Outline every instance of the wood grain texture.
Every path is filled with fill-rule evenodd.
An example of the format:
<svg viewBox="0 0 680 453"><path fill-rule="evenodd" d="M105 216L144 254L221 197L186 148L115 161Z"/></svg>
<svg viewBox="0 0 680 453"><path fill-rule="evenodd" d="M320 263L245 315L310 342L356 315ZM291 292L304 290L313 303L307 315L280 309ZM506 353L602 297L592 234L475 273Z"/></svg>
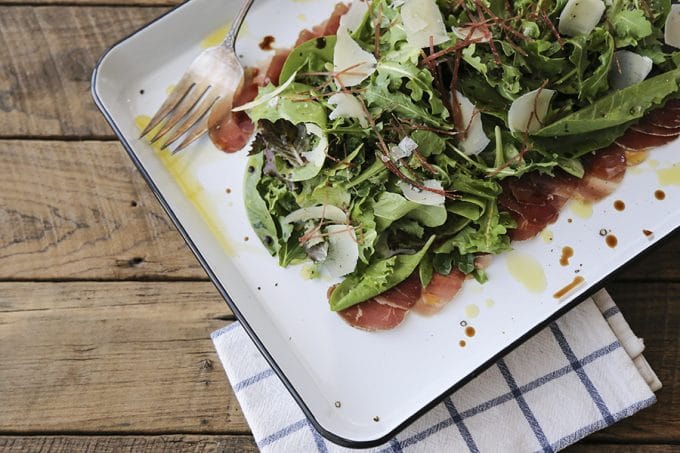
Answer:
<svg viewBox="0 0 680 453"><path fill-rule="evenodd" d="M164 12L168 8L62 7L34 7L0 6L0 129L0 135L7 137L113 137L113 133L92 101L89 92L91 73L98 59L108 47Z"/></svg>
<svg viewBox="0 0 680 453"><path fill-rule="evenodd" d="M160 278L205 279L204 273L119 144L112 142L85 141L79 142L0 140L0 165L4 176L0 180L0 223L5 227L0 230L0 280L15 279L154 279ZM680 268L677 264L677 257L680 253L680 235L669 242L620 275L617 279L680 280Z"/></svg>
<svg viewBox="0 0 680 453"><path fill-rule="evenodd" d="M0 167L3 175L0 182L0 279L124 279L183 278L206 279L204 273L119 144L111 142L74 142L0 141Z"/></svg>
<svg viewBox="0 0 680 453"><path fill-rule="evenodd" d="M226 307L210 284L203 282L115 282L107 283L0 283L0 385L0 433L137 433L247 433L247 427L208 338L210 332L226 323L229 318ZM680 442L680 392L675 384L680 376L679 344L680 308L676 302L680 297L680 283L637 284L619 283L610 289L627 316L633 329L646 338L648 359L667 386L658 393L658 404L592 437L597 440L620 443L625 441L665 443Z"/></svg>
<svg viewBox="0 0 680 453"><path fill-rule="evenodd" d="M46 432L90 433L97 432L190 433L197 432L247 433L247 427L214 350L209 334L228 323L231 317L226 305L209 283L0 283L0 431L22 433L39 431Z"/></svg>
<svg viewBox="0 0 680 453"><path fill-rule="evenodd" d="M199 453L219 452L224 453L254 453L258 452L257 446L251 436L221 436L170 435L166 436L38 436L32 437L0 436L0 451L67 453L79 452L118 453L156 452Z"/></svg>
<svg viewBox="0 0 680 453"><path fill-rule="evenodd" d="M617 444L582 443L568 447L562 452L567 453L646 453L676 453L680 450L680 446L668 444L663 445L657 444L642 444L638 445L624 444Z"/></svg>

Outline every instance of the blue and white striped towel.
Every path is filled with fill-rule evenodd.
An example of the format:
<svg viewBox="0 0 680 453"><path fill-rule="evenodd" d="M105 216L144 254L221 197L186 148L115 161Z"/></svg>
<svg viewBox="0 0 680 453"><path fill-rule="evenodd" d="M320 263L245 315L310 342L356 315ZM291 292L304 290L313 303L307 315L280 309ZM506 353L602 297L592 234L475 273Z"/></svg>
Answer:
<svg viewBox="0 0 680 453"><path fill-rule="evenodd" d="M510 452L557 451L656 402L654 392L662 386L642 355L644 344L633 333L617 307L605 291L601 291L529 340L420 418L385 445L368 451L393 452L437 452L441 451ZM215 347L259 447L264 452L353 452L325 440L314 429L238 323L234 323L212 334Z"/></svg>

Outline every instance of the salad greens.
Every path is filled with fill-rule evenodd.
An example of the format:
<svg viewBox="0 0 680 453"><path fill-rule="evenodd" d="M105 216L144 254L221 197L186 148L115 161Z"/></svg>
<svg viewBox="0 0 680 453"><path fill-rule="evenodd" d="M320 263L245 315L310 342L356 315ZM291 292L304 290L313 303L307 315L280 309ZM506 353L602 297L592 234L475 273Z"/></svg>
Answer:
<svg viewBox="0 0 680 453"><path fill-rule="evenodd" d="M342 18L337 35L313 39L292 50L282 69L279 84L264 86L247 112L257 127L245 178L246 208L255 233L283 267L311 260L336 277L345 276L330 297L330 308L337 312L384 292L417 271L424 286L438 273L446 275L456 269L483 282L487 276L474 264L478 255L502 253L510 248L509 232L517 225L498 205L502 179L535 172L553 175L558 169L582 178L581 156L611 144L632 123L680 91L680 54L664 43L664 25L671 10L670 0L587 0L604 12L599 18L581 8L575 0L439 0L354 0L348 15ZM356 61L352 67L339 67L339 61ZM632 52L624 65L620 51Z"/></svg>

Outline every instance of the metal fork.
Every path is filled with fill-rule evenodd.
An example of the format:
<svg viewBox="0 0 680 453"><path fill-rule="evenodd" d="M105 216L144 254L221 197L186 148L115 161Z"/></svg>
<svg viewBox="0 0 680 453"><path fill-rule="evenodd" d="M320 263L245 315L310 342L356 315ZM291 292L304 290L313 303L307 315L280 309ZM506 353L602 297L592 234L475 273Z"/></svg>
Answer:
<svg viewBox="0 0 680 453"><path fill-rule="evenodd" d="M227 36L220 45L204 50L194 61L140 135L140 139L144 137L159 125L162 125L150 141L154 143L164 137L168 137L161 149L169 147L185 134L187 134L183 141L173 150L173 154L178 152L208 132L208 114L214 106L226 114L230 111L234 95L241 87L244 77L244 70L235 52L235 41L246 16L255 0L245 0L235 19Z"/></svg>

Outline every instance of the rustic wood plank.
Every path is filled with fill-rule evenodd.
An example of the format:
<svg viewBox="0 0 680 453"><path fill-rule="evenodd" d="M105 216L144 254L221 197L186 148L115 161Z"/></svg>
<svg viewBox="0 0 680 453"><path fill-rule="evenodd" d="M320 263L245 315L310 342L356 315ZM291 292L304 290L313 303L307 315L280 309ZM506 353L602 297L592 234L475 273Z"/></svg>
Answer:
<svg viewBox="0 0 680 453"><path fill-rule="evenodd" d="M214 352L208 334L225 323L226 307L210 284L205 282L83 283L0 283L0 403L0 433L93 433L98 431L121 433L246 433L247 427ZM646 339L648 359L666 386L658 395L658 404L591 438L611 442L680 442L680 389L675 385L680 375L680 340L677 334L680 325L680 283L637 284L619 283L610 288L635 330Z"/></svg>
<svg viewBox="0 0 680 453"><path fill-rule="evenodd" d="M574 445L564 450L564 453L600 453L604 452L611 453L671 453L675 452L677 453L680 448L678 445L662 444L640 444L636 445L628 444L605 444L579 443L581 444Z"/></svg>
<svg viewBox="0 0 680 453"><path fill-rule="evenodd" d="M22 137L26 136L45 137L114 137L112 132L90 98L89 92L91 72L99 58L108 47L164 12L168 8L64 7L32 7L0 6L0 125L0 134L5 137Z"/></svg>
<svg viewBox="0 0 680 453"><path fill-rule="evenodd" d="M658 402L653 406L593 436L595 439L614 442L635 441L657 442L662 443L667 441L680 442L680 334L680 284L615 283L608 286L608 290L621 309L635 333L645 340L646 349L645 355L665 387L657 393Z"/></svg>
<svg viewBox="0 0 680 453"><path fill-rule="evenodd" d="M6 141L0 140L0 166L5 176L0 179L0 222L6 227L0 230L0 279L142 279L165 278L205 279L204 273L132 164L120 145L112 142ZM680 251L679 235L619 276L619 280L633 279L680 280L680 269L677 265L677 257Z"/></svg>
<svg viewBox="0 0 680 453"><path fill-rule="evenodd" d="M16 433L43 432L98 432L188 433L197 432L246 433L248 429L214 351L209 333L228 323L229 311L210 283L28 283L0 284L0 400L0 431Z"/></svg>
<svg viewBox="0 0 680 453"><path fill-rule="evenodd" d="M119 144L111 142L72 142L0 141L0 168L4 169L0 182L0 253L0 279L74 279L188 278L205 279L204 273Z"/></svg>
<svg viewBox="0 0 680 453"><path fill-rule="evenodd" d="M100 453L174 452L190 452L194 453L211 452L234 453L255 453L259 451L252 437L235 435L223 436L172 435L166 436L36 436L26 437L14 436L0 437L0 450L35 452L65 453L95 451Z"/></svg>

